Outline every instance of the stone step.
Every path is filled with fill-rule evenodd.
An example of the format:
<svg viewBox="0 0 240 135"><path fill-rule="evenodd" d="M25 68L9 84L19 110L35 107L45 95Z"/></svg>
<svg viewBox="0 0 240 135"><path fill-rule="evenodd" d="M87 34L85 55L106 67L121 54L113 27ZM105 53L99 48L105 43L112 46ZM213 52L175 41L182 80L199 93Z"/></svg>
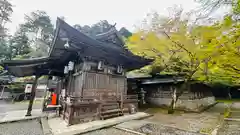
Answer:
<svg viewBox="0 0 240 135"><path fill-rule="evenodd" d="M115 117L122 116L124 114L120 113L110 113L112 114L102 115L101 118L103 119L107 119Z"/></svg>
<svg viewBox="0 0 240 135"><path fill-rule="evenodd" d="M240 132L240 121L230 120L225 120L223 127L219 130L218 135L238 135Z"/></svg>
<svg viewBox="0 0 240 135"><path fill-rule="evenodd" d="M231 108L230 111L233 112L240 112L240 109L236 108Z"/></svg>
<svg viewBox="0 0 240 135"><path fill-rule="evenodd" d="M240 111L231 111L229 112L233 115L239 115L240 117Z"/></svg>
<svg viewBox="0 0 240 135"><path fill-rule="evenodd" d="M114 113L119 113L123 111L120 109L112 109L114 110L109 110L101 112L101 114Z"/></svg>
<svg viewBox="0 0 240 135"><path fill-rule="evenodd" d="M229 117L225 119L223 127L219 130L218 135L236 135L240 134L240 103L236 103L232 104L232 105L230 109L230 112Z"/></svg>
<svg viewBox="0 0 240 135"><path fill-rule="evenodd" d="M238 118L224 118L225 121L235 121L240 122L240 119Z"/></svg>
<svg viewBox="0 0 240 135"><path fill-rule="evenodd" d="M230 112L230 114L228 118L239 119L240 119L240 112L235 112L237 111L233 112Z"/></svg>
<svg viewBox="0 0 240 135"><path fill-rule="evenodd" d="M236 115L229 115L228 119L229 118L233 118L237 119L240 118L240 116Z"/></svg>
<svg viewBox="0 0 240 135"><path fill-rule="evenodd" d="M240 128L240 121L226 121L226 124L229 125L238 125Z"/></svg>

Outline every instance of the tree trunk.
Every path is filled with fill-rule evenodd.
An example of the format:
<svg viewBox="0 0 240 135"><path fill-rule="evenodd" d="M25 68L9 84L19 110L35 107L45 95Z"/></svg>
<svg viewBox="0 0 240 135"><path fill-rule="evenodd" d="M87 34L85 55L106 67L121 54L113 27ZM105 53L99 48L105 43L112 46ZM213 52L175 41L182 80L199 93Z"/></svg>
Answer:
<svg viewBox="0 0 240 135"><path fill-rule="evenodd" d="M30 100L29 103L27 113L25 116L31 116L31 113L33 104L35 97L36 89L37 85L37 81L40 76L35 76L35 79L32 87Z"/></svg>
<svg viewBox="0 0 240 135"><path fill-rule="evenodd" d="M2 98L4 91L5 87L4 85L2 89L1 96L0 97Z"/></svg>
<svg viewBox="0 0 240 135"><path fill-rule="evenodd" d="M173 114L174 112L175 106L176 108L177 96L177 88L173 87L175 88L172 87L170 88L172 92L172 99L168 112L168 114Z"/></svg>
<svg viewBox="0 0 240 135"><path fill-rule="evenodd" d="M46 106L45 105L46 102L44 101L47 101L47 98L46 98L48 90L50 77L48 75L47 80L47 82L45 91L44 92L44 96L42 106L42 113L44 111Z"/></svg>
<svg viewBox="0 0 240 135"><path fill-rule="evenodd" d="M230 94L230 89L228 87L228 95L229 99L232 99L231 92Z"/></svg>

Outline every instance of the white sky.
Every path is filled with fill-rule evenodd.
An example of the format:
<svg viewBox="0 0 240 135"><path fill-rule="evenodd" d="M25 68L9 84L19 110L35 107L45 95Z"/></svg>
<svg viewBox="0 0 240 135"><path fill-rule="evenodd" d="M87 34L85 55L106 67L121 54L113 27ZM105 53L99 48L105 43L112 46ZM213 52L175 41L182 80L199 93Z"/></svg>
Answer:
<svg viewBox="0 0 240 135"><path fill-rule="evenodd" d="M137 25L139 21L143 20L147 13L151 12L151 11L155 10L162 14L168 14L167 8L172 6L174 4L181 4L184 9L188 11L188 10L196 8L197 4L192 0L9 0L14 6L14 12L12 16L12 23L8 26L10 29L10 33L14 32L19 23L22 23L24 18L24 14L30 13L31 11L38 10L43 10L47 12L51 17L54 24L58 16L64 16L67 23L71 24L90 25L95 23L101 20L107 20L111 23L117 23L117 27L119 28L124 26L130 30L134 29L133 25Z"/></svg>

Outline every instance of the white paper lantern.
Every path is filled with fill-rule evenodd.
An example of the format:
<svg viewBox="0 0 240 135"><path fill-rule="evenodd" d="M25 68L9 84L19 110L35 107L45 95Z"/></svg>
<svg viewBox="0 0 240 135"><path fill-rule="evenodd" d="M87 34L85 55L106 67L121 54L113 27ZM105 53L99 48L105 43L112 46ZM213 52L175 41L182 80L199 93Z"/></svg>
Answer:
<svg viewBox="0 0 240 135"><path fill-rule="evenodd" d="M100 61L98 63L98 70L103 70L103 63L104 62Z"/></svg>
<svg viewBox="0 0 240 135"><path fill-rule="evenodd" d="M64 69L64 74L68 74L69 70L68 71L68 66L65 66Z"/></svg>
<svg viewBox="0 0 240 135"><path fill-rule="evenodd" d="M70 71L72 71L74 68L74 62L70 61L69 60L68 69Z"/></svg>
<svg viewBox="0 0 240 135"><path fill-rule="evenodd" d="M64 45L64 46L67 50L70 46L68 40L67 41Z"/></svg>
<svg viewBox="0 0 240 135"><path fill-rule="evenodd" d="M123 71L123 67L121 66L117 66L117 73L122 73Z"/></svg>

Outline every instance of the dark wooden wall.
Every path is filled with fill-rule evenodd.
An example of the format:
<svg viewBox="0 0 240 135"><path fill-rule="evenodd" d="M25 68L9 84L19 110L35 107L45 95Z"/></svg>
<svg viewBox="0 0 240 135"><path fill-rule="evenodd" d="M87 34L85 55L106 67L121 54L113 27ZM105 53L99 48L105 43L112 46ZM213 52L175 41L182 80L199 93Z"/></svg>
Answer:
<svg viewBox="0 0 240 135"><path fill-rule="evenodd" d="M86 96L107 97L119 97L122 95L126 95L127 93L127 80L124 74L116 74L114 73L116 69L112 67L108 66L105 66L103 70L99 71L97 69L97 64L92 62L86 62L75 66L74 74L73 72L67 79L67 85L66 87L68 95L75 96L75 97ZM109 71L110 70L113 72L109 73Z"/></svg>
<svg viewBox="0 0 240 135"><path fill-rule="evenodd" d="M132 108L137 108L138 104L137 95L127 95L127 80L124 73L117 73L116 68L109 66L104 66L104 68L99 70L96 68L97 64L92 62L81 63L76 65L74 70L63 79L64 85L67 92L67 99L62 100L63 108L63 112L62 110L63 117L70 125L73 124L99 119L103 119L120 116L126 113L131 113Z"/></svg>
<svg viewBox="0 0 240 135"><path fill-rule="evenodd" d="M113 75L109 74L97 73L86 72L85 81L84 85L83 86L83 95L86 96L94 96L107 97L114 96L118 97L122 95L120 94L126 94L126 78L123 76Z"/></svg>

